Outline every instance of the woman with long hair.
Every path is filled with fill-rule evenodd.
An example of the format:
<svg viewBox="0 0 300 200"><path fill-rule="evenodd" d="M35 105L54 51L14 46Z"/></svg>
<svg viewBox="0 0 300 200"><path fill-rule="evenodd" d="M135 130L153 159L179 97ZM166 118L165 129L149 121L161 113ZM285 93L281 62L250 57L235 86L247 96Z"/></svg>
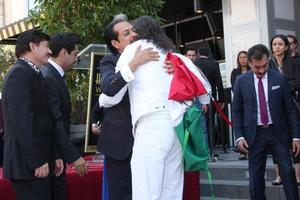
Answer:
<svg viewBox="0 0 300 200"><path fill-rule="evenodd" d="M237 56L237 68L233 69L231 75L230 79L233 93L234 93L234 87L236 79L239 75L241 75L245 73L249 70L250 70L250 67L248 63L247 55L247 51L240 51ZM236 153L237 151L241 153L240 154L239 160L245 160L247 159L247 155L246 154L239 151L237 147Z"/></svg>
<svg viewBox="0 0 300 200"><path fill-rule="evenodd" d="M279 34L280 35L276 35L271 39L270 44L272 56L269 62L269 68L279 72L283 74L289 82L291 93L295 99L298 94L300 90L300 73L299 66L296 66L294 61L291 59L290 55L290 51L289 42L286 36ZM282 183L280 175L280 170L277 163L276 158L273 158L274 166L276 174L276 178L272 183L272 185L281 185ZM300 184L300 155L296 156L296 158L293 154L293 159L295 167L297 181L299 186Z"/></svg>

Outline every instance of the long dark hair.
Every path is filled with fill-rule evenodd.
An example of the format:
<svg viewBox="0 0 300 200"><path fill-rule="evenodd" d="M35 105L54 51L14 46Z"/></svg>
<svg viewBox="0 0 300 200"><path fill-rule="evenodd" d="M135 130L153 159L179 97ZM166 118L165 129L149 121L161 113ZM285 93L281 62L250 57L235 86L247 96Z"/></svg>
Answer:
<svg viewBox="0 0 300 200"><path fill-rule="evenodd" d="M270 42L270 46L273 57L274 55L272 44L275 38L279 38L283 40L286 46L287 47L288 47L286 51L284 53L284 59L288 58L290 55L290 51L288 38L284 35L282 34L278 34L274 36L273 36Z"/></svg>
<svg viewBox="0 0 300 200"><path fill-rule="evenodd" d="M241 54L245 54L247 58L248 59L247 54L248 56L248 52L247 51L243 51L243 50L239 52L237 56L237 70L238 68L241 72L241 65L239 61L239 57ZM247 68L248 71L250 69L249 62L248 60Z"/></svg>
<svg viewBox="0 0 300 200"><path fill-rule="evenodd" d="M173 42L166 36L165 32L160 26L159 22L155 21L152 17L148 16L141 16L133 21L133 24L139 39L144 39L148 41L149 42L151 42L159 48L165 53L169 51L175 51L175 48Z"/></svg>

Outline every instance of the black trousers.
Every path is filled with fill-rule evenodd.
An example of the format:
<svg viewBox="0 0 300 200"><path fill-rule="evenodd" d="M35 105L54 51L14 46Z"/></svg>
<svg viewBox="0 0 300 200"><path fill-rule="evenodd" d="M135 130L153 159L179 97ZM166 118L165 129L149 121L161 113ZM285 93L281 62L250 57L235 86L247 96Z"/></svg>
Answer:
<svg viewBox="0 0 300 200"><path fill-rule="evenodd" d="M106 161L106 166L108 182L109 200L131 200L132 198L132 193L131 172L130 162L131 158L131 153L126 159L122 160L118 160L107 156L105 157Z"/></svg>
<svg viewBox="0 0 300 200"><path fill-rule="evenodd" d="M17 180L15 179L11 180L12 185L14 189L16 196L16 200L51 200L50 178L42 178L44 179L30 180Z"/></svg>
<svg viewBox="0 0 300 200"><path fill-rule="evenodd" d="M67 200L67 194L66 177L66 165L62 174L62 175L58 177L53 176L51 180L51 188L52 200Z"/></svg>

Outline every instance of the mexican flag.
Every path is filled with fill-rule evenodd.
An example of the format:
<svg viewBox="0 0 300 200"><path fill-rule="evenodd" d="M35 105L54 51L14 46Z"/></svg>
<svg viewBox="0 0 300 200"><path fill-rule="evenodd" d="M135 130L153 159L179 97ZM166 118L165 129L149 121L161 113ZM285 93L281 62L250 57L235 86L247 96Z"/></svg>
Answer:
<svg viewBox="0 0 300 200"><path fill-rule="evenodd" d="M202 111L194 105L191 104L197 97L201 104L209 104L210 100L211 87L206 78L197 66L194 65L191 60L179 54L172 53L168 53L166 59L172 61L175 71L174 75L172 79L169 94L169 100L171 100L171 117L175 131L183 149L184 159L184 167L185 171L191 171L208 170L207 161L209 157L209 152L205 140L202 127L201 126L201 119Z"/></svg>

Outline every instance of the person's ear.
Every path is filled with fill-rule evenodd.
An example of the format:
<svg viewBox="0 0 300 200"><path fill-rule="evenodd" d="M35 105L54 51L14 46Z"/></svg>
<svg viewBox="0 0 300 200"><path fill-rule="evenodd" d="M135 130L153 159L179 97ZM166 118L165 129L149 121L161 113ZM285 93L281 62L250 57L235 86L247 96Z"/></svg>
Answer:
<svg viewBox="0 0 300 200"><path fill-rule="evenodd" d="M37 47L37 44L36 44L32 42L30 42L29 45L30 51L34 51Z"/></svg>
<svg viewBox="0 0 300 200"><path fill-rule="evenodd" d="M114 48L119 49L119 41L115 40L112 40L111 43Z"/></svg>

